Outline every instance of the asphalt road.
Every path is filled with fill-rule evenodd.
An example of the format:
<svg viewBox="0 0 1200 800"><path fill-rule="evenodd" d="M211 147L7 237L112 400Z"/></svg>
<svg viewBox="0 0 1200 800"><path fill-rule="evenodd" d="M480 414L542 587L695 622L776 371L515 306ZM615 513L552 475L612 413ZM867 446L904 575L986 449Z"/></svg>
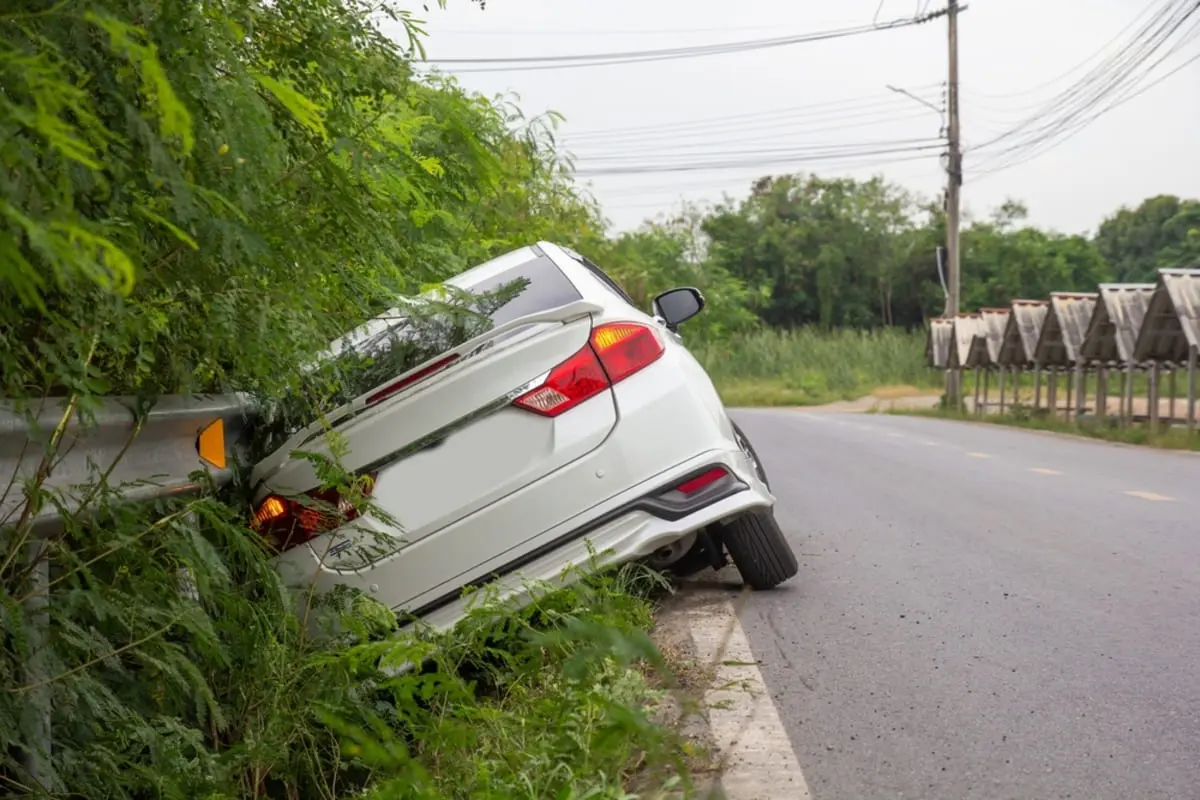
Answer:
<svg viewBox="0 0 1200 800"><path fill-rule="evenodd" d="M779 500L778 518L801 557L801 572L785 589L751 595L740 617L815 800L882 798L1139 800L1200 798L1200 457L1092 442L984 425L906 417L754 410L733 413L760 454Z"/></svg>

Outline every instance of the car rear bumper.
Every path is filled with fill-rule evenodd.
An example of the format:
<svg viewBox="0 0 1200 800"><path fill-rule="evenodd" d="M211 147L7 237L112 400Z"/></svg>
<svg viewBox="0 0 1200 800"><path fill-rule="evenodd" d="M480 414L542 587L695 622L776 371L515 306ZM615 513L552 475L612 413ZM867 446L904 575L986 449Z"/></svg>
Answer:
<svg viewBox="0 0 1200 800"><path fill-rule="evenodd" d="M341 584L353 586L389 605L404 619L418 618L437 628L452 627L479 598L478 592L464 598L468 589L489 585L488 597L511 598L526 591L530 582L564 583L570 580L571 567L591 569L645 558L689 533L752 509L773 506L774 498L757 477L744 453L737 448L707 450L529 538L517 551L482 560L468 577L396 607L394 597L410 595L392 584L402 572L405 550L360 572L330 570L318 556L319 547L300 547L283 554L277 562L286 581L293 586L311 586L321 593ZM663 493L718 465L729 473L728 477L687 499ZM485 510L480 530L488 528ZM505 524L491 514L493 524Z"/></svg>
<svg viewBox="0 0 1200 800"><path fill-rule="evenodd" d="M671 471L673 476L633 490L613 500L610 507L582 523L563 525L539 538L543 543L525 553L518 561L508 563L488 573L488 577L473 581L420 607L400 614L402 623L418 619L437 630L451 627L485 596L498 601L520 603L534 585L563 586L578 578L580 570L589 571L645 558L687 534L757 508L771 507L775 499L759 482L746 475L744 466L728 453L715 451L702 455ZM715 466L724 466L731 474L710 492L703 492L684 503L663 502L663 492ZM488 584L490 591L482 595L467 590Z"/></svg>

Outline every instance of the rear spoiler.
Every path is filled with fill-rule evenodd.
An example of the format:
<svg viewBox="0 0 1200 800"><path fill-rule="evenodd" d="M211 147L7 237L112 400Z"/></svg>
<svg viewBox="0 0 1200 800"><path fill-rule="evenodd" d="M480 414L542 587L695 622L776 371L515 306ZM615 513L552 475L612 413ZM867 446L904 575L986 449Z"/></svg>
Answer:
<svg viewBox="0 0 1200 800"><path fill-rule="evenodd" d="M565 324L589 315L601 312L603 307L593 302L580 299L555 308L541 311L514 319L492 329L410 369L363 393L350 402L338 407L292 436L282 447L292 450L314 438L328 427L335 427L355 417L369 408L379 407L384 401L374 403L368 402L385 387L408 380L439 363L453 361L455 366L482 353L497 341L516 330L530 325L555 322ZM408 389L428 385L422 380L418 380L397 393L396 397ZM441 374L441 370L430 373L429 378Z"/></svg>

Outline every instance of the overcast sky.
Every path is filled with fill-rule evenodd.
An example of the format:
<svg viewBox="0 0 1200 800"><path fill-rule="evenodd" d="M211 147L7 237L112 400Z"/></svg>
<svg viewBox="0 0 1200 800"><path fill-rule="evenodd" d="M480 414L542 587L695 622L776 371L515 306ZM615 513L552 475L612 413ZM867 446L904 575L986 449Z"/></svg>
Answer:
<svg viewBox="0 0 1200 800"><path fill-rule="evenodd" d="M559 132L583 172L608 172L588 179L615 229L628 229L687 200L718 200L725 191L739 197L758 176L802 171L864 178L876 173L934 199L944 184L936 141L943 123L937 111L886 88L900 87L940 108L947 66L946 22L940 19L919 26L778 48L639 64L526 71L466 72L470 65L443 65L468 87L489 95L515 93L528 116L554 109L567 117ZM1074 108L1060 95L1125 49L1134 33L1165 0L974 0L960 16L960 68L963 139L967 151L964 202L968 213L982 216L1009 197L1026 202L1033 223L1066 232L1090 232L1116 208L1158 193L1200 196L1200 60L1193 63L1063 140L1058 133L1044 153L1029 149L1034 135ZM864 0L740 0L489 0L484 10L466 0L449 0L449 8L413 12L427 21L429 59L503 58L675 48L797 35L872 23L913 16L928 0ZM1139 90L1200 53L1200 13L1129 76L1126 92ZM1035 114L1044 115L1017 137L990 142ZM1177 45L1177 50L1148 75L1145 68ZM1081 120L1119 96L1108 92ZM668 164L685 171L649 172Z"/></svg>

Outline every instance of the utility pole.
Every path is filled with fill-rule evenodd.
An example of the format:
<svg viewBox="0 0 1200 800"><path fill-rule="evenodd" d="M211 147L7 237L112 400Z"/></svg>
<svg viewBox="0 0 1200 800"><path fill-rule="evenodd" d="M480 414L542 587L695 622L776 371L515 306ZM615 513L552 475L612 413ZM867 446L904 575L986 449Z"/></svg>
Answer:
<svg viewBox="0 0 1200 800"><path fill-rule="evenodd" d="M948 30L948 84L947 91L948 123L947 127L948 151L946 206L946 244L948 275L948 313L952 318L960 311L960 196L962 181L962 158L960 142L958 59L958 38L957 23L959 7L958 0L948 0L947 12ZM951 408L957 409L961 398L960 376L956 373L947 375L947 401Z"/></svg>

